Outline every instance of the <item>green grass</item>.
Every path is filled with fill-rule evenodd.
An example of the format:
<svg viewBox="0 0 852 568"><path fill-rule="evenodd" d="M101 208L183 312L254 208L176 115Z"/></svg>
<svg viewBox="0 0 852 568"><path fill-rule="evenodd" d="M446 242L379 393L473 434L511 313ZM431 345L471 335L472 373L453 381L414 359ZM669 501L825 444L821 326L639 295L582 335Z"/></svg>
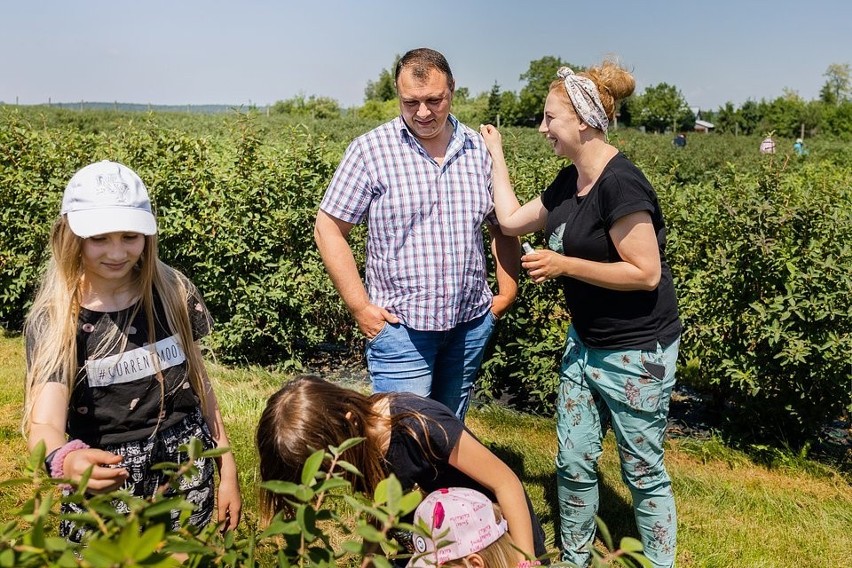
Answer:
<svg viewBox="0 0 852 568"><path fill-rule="evenodd" d="M852 563L852 487L841 475L826 467L813 465L799 456L784 462L782 466L767 468L714 438L709 441L674 440L669 443L667 461L677 499L679 522L678 566L715 568L736 567L761 568L801 566L847 567ZM549 537L553 537L556 518L553 456L556 449L553 420L517 413L494 405L472 409L468 422L470 428L517 472L525 484ZM288 376L256 368L235 369L210 364L210 373L213 378L238 464L244 500L244 531L256 528L258 479L253 437L256 422L265 400ZM18 476L26 455L25 444L18 429L23 401L24 351L21 337L0 337L0 457L0 481ZM603 481L601 514L617 542L623 536L635 536L629 494L621 481L612 435L608 435L600 465ZM4 489L0 496L0 525L9 521L27 496L16 489Z"/></svg>

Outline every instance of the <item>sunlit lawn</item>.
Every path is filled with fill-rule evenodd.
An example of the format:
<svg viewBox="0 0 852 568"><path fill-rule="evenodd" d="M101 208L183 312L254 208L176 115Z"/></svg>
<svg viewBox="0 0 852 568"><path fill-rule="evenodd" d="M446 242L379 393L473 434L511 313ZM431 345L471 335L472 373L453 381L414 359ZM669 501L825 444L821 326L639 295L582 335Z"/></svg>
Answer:
<svg viewBox="0 0 852 568"><path fill-rule="evenodd" d="M852 487L839 475L825 468L769 469L755 464L739 453L707 442L679 440L671 441L666 458L677 498L679 522L678 567L776 567L805 566L848 567L852 562ZM551 419L524 415L498 407L486 406L473 409L467 422L472 430L517 471L526 485L552 544L556 514L553 456L555 451L554 423ZM237 460L245 504L244 531L256 527L258 479L253 437L256 422L266 398L288 377L256 368L233 369L211 364L211 371ZM0 337L0 481L18 476L26 454L19 424L23 402L24 353L21 337ZM611 434L600 466L603 479L601 514L617 541L621 536L635 535L628 493L621 481ZM4 489L0 497L0 524L10 520L26 497L21 489Z"/></svg>

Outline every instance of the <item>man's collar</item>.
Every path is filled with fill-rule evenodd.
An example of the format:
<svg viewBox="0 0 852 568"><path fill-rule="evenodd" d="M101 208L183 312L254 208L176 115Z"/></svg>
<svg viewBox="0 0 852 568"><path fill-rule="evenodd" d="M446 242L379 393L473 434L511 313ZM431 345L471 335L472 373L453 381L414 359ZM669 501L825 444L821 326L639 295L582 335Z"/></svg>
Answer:
<svg viewBox="0 0 852 568"><path fill-rule="evenodd" d="M400 114L396 119L398 123L397 127L400 133L402 140L417 139L416 137L405 122ZM451 141L465 131L461 128L461 124L452 114L448 115L448 119L453 128L453 132L451 136Z"/></svg>

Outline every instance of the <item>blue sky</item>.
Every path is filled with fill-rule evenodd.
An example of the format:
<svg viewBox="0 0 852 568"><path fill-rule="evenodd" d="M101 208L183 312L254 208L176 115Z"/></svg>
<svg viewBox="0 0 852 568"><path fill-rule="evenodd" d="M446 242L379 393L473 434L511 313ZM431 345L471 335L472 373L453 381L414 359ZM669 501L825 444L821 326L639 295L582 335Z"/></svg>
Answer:
<svg viewBox="0 0 852 568"><path fill-rule="evenodd" d="M737 0L698 1L444 0L416 3L399 0L226 1L216 0L75 0L20 0L3 2L0 12L0 101L25 104L90 101L166 104L204 104L263 105L300 95L329 96L346 106L362 104L365 85L391 66L395 55L425 45L446 54L458 84L474 94L489 90L496 80L503 90L519 91L523 84L519 79L531 61L549 54L586 67L613 53L635 73L638 91L663 82L677 86L690 106L714 110L729 100L739 106L746 100L775 99L788 87L807 100L817 98L830 63L852 63L852 3L848 0Z"/></svg>

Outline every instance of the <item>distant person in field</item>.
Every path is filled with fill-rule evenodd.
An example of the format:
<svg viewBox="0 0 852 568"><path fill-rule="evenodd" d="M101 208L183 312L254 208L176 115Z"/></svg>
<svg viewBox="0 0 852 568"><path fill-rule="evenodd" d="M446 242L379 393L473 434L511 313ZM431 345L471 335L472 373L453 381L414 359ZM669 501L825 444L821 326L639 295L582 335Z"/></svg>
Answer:
<svg viewBox="0 0 852 568"><path fill-rule="evenodd" d="M683 148L687 145L687 140L685 134L679 133L673 140L673 145L677 148Z"/></svg>
<svg viewBox="0 0 852 568"><path fill-rule="evenodd" d="M408 391L440 401L464 420L484 352L498 318L505 314L516 297L520 250L517 238L503 236L494 216L491 183L491 159L479 133L462 124L450 113L455 83L445 56L431 49L422 48L407 52L395 67L395 83L399 100L400 116L355 139L349 146L320 204L315 226L315 241L330 277L362 333L367 337L366 358L374 392ZM361 279L347 238L354 225L368 221L365 283ZM496 269L497 295L493 294L487 282L487 264L481 228L484 223L488 227Z"/></svg>
<svg viewBox="0 0 852 568"><path fill-rule="evenodd" d="M64 495L73 493L87 469L92 468L86 490L92 494L121 489L140 498L154 497L164 482L161 472L150 468L160 462L186 462L187 456L179 448L195 437L207 448L230 446L222 417L196 341L210 332L211 318L197 289L183 274L163 263L158 256L157 225L146 188L136 172L117 162L101 161L82 168L70 179L63 196L61 212L52 229L50 262L25 324L27 355L26 402L23 423L31 450L41 441L47 448L46 468L51 476L71 482ZM214 460L207 458L196 460L197 474L181 479L179 489L167 488L165 496L179 496L194 506L188 523L201 529L210 521L216 500L219 524L233 530L241 517L241 500L234 455L229 451L216 459L220 477L218 494L214 493ZM61 506L60 535L79 543L90 530L80 516L88 512L76 501L66 501ZM171 528L179 529L184 510L171 511ZM120 514L130 513L126 504L116 499L112 504Z"/></svg>
<svg viewBox="0 0 852 568"><path fill-rule="evenodd" d="M774 154L776 149L776 145L774 140L769 136L765 137L760 144L759 150L761 154Z"/></svg>
<svg viewBox="0 0 852 568"><path fill-rule="evenodd" d="M801 138L797 138L793 146L794 151L797 156L803 156L807 154L807 150L805 149L803 139Z"/></svg>
<svg viewBox="0 0 852 568"><path fill-rule="evenodd" d="M679 317L671 270L665 259L666 230L657 194L642 172L606 138L616 101L632 94L636 83L631 74L614 62L609 61L578 74L563 66L549 89L540 130L559 157L569 158L573 165L563 168L541 195L521 206L512 189L499 132L489 124L481 129L494 161L495 211L504 232L516 236L544 229L548 248L523 255L521 264L536 284L558 278L572 319L561 366L557 405L557 485L561 522L562 560L589 567L599 500L598 461L606 428L611 425L616 437L623 479L631 491L636 522L645 553L655 567L671 567L675 563L677 520L671 481L664 465L664 440L682 327Z"/></svg>

